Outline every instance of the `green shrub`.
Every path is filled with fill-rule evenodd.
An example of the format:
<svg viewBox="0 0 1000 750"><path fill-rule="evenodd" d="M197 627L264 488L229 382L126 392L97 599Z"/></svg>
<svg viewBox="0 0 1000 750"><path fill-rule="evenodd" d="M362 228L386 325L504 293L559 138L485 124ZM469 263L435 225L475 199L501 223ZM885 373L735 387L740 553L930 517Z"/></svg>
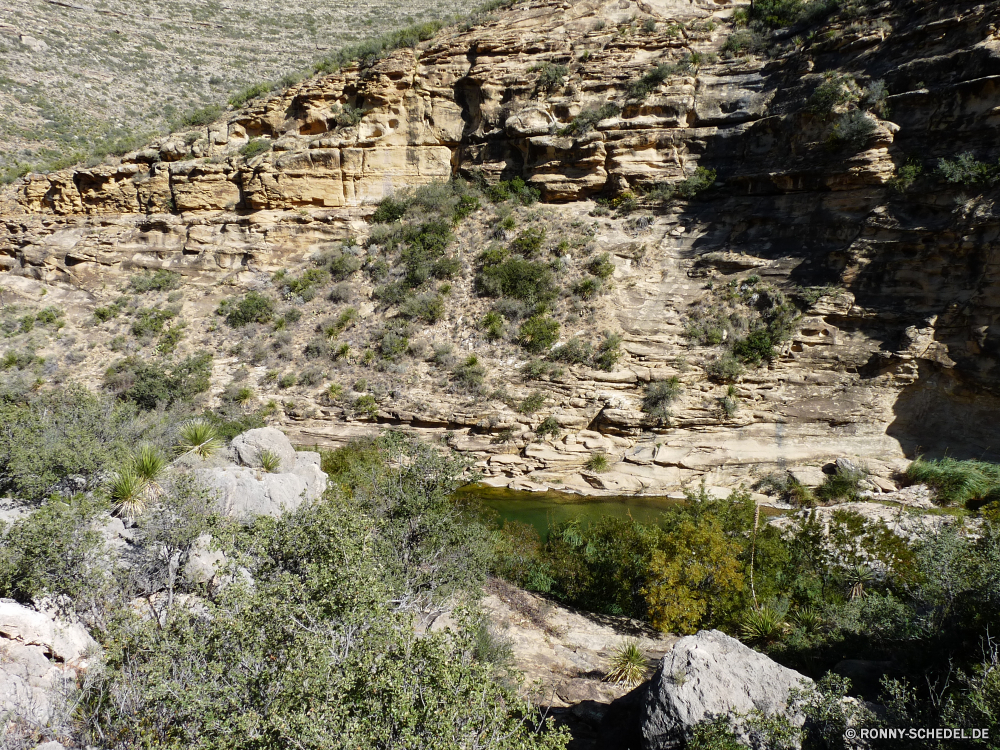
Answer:
<svg viewBox="0 0 1000 750"><path fill-rule="evenodd" d="M771 362L775 356L774 343L771 333L764 329L758 329L750 333L745 337L737 340L733 343L732 352L740 361L746 364L759 365L764 362Z"/></svg>
<svg viewBox="0 0 1000 750"><path fill-rule="evenodd" d="M477 389L485 382L486 370L475 355L471 355L453 370L453 377L456 383L467 389L472 390Z"/></svg>
<svg viewBox="0 0 1000 750"><path fill-rule="evenodd" d="M815 90L808 101L808 109L815 114L824 117L829 117L835 107L846 104L858 102L862 95L862 90L851 74L829 73L824 80Z"/></svg>
<svg viewBox="0 0 1000 750"><path fill-rule="evenodd" d="M640 79L629 84L626 90L627 98L631 100L644 100L668 78L684 70L688 66L660 63L643 75Z"/></svg>
<svg viewBox="0 0 1000 750"><path fill-rule="evenodd" d="M122 305L118 302L108 305L95 308L94 313L95 319L101 323L106 322L118 316L121 313Z"/></svg>
<svg viewBox="0 0 1000 750"><path fill-rule="evenodd" d="M370 393L359 397L353 402L352 407L355 411L366 416L371 419L377 418L379 406L375 398Z"/></svg>
<svg viewBox="0 0 1000 750"><path fill-rule="evenodd" d="M443 319L445 314L444 298L439 294L423 294L408 299L399 307L399 315L408 319L418 319L430 324L436 323Z"/></svg>
<svg viewBox="0 0 1000 750"><path fill-rule="evenodd" d="M315 298L318 288L328 283L330 276L324 268L313 268L306 270L300 277L291 277L281 272L275 276L274 280L281 291L282 295L286 300L299 299L303 302L308 302Z"/></svg>
<svg viewBox="0 0 1000 750"><path fill-rule="evenodd" d="M256 138L251 140L241 148L239 153L247 159L251 159L271 150L273 144L269 139L263 138Z"/></svg>
<svg viewBox="0 0 1000 750"><path fill-rule="evenodd" d="M93 499L80 494L62 501L50 501L30 514L15 521L6 529L0 524L0 597L12 599L26 605L43 597L65 595L86 602L100 597L106 582L102 580L106 566L101 566L101 558L105 556L101 535L96 529L101 505Z"/></svg>
<svg viewBox="0 0 1000 750"><path fill-rule="evenodd" d="M1000 174L1000 167L977 160L972 152L963 152L955 160L940 159L938 163L938 173L949 182L966 186L994 184Z"/></svg>
<svg viewBox="0 0 1000 750"><path fill-rule="evenodd" d="M620 346L622 341L622 337L616 333L606 332L603 340L599 345L594 355L593 360L594 367L600 370L607 371L612 371L617 364L621 356Z"/></svg>
<svg viewBox="0 0 1000 750"><path fill-rule="evenodd" d="M529 228L521 232L510 244L510 249L514 252L527 257L533 256L540 252L547 232L544 228Z"/></svg>
<svg viewBox="0 0 1000 750"><path fill-rule="evenodd" d="M484 184L483 189L487 196L493 203L498 203L513 200L523 205L531 205L540 199L540 191L526 184L522 178L516 177L508 181L502 180L492 185Z"/></svg>
<svg viewBox="0 0 1000 750"><path fill-rule="evenodd" d="M671 416L670 406L681 394L681 385L679 379L675 376L667 380L652 382L646 389L642 402L643 411L661 423L668 422Z"/></svg>
<svg viewBox="0 0 1000 750"><path fill-rule="evenodd" d="M834 127L830 137L831 142L838 143L860 148L864 146L876 130L876 122L862 110L853 110L840 117Z"/></svg>
<svg viewBox="0 0 1000 750"><path fill-rule="evenodd" d="M518 334L518 342L528 351L532 353L540 353L550 348L558 340L560 325L555 319L542 315L536 315L521 323Z"/></svg>
<svg viewBox="0 0 1000 750"><path fill-rule="evenodd" d="M285 389L293 387L298 384L298 377L293 373L286 373L281 375L277 382L278 388Z"/></svg>
<svg viewBox="0 0 1000 750"><path fill-rule="evenodd" d="M542 437L546 436L557 437L561 432L561 428L557 420L551 416L547 416L535 429L535 433Z"/></svg>
<svg viewBox="0 0 1000 750"><path fill-rule="evenodd" d="M212 355L208 352L202 352L175 363L167 361L143 360L137 357L128 357L109 367L104 376L104 384L122 400L134 403L143 409L151 410L160 405L169 406L177 402L190 400L195 396L209 389L212 370Z"/></svg>
<svg viewBox="0 0 1000 750"><path fill-rule="evenodd" d="M865 478L866 474L863 470L838 466L835 473L827 476L823 483L815 491L816 497L826 501L846 500L850 501L857 500L860 482Z"/></svg>
<svg viewBox="0 0 1000 750"><path fill-rule="evenodd" d="M708 189L714 185L717 175L715 170L702 167L698 167L693 174L681 181L675 183L659 184L647 193L647 200L668 202L679 197L689 199Z"/></svg>
<svg viewBox="0 0 1000 750"><path fill-rule="evenodd" d="M557 64L550 62L546 62L538 66L533 67L530 71L539 73L536 83L538 88L546 91L550 91L563 85L569 69L564 65Z"/></svg>
<svg viewBox="0 0 1000 750"><path fill-rule="evenodd" d="M223 109L219 104L214 104L192 110L183 117L180 122L181 127L201 127L206 126L221 117L223 113Z"/></svg>
<svg viewBox="0 0 1000 750"><path fill-rule="evenodd" d="M766 37L751 29L738 29L728 37L720 49L724 57L739 57L751 55L761 55L766 53L768 48Z"/></svg>
<svg viewBox="0 0 1000 750"><path fill-rule="evenodd" d="M495 311L489 311L480 322L480 327L483 331L487 339L493 341L499 340L504 336L505 322L503 316L499 313Z"/></svg>
<svg viewBox="0 0 1000 750"><path fill-rule="evenodd" d="M35 314L35 319L37 323L44 325L48 325L60 328L65 325L64 317L65 313L62 309L55 306L47 306Z"/></svg>
<svg viewBox="0 0 1000 750"><path fill-rule="evenodd" d="M475 278L475 287L478 293L490 297L506 297L532 304L551 301L557 294L551 271L545 264L514 257L495 264L486 264L481 267Z"/></svg>
<svg viewBox="0 0 1000 750"><path fill-rule="evenodd" d="M175 271L168 271L163 267L151 273L147 271L140 276L132 276L128 281L129 288L137 294L144 294L148 292L167 292L180 288L182 279L181 275Z"/></svg>
<svg viewBox="0 0 1000 750"><path fill-rule="evenodd" d="M587 263L587 268L588 272L602 280L607 280L613 275L615 267L611 261L609 253L602 253Z"/></svg>
<svg viewBox="0 0 1000 750"><path fill-rule="evenodd" d="M520 401L517 405L517 411L523 414L529 415L534 413L541 409L547 399L544 394L538 391L534 391Z"/></svg>
<svg viewBox="0 0 1000 750"><path fill-rule="evenodd" d="M400 199L394 196L387 196L380 201L375 211L371 217L371 222L378 224L388 224L401 220L407 211L408 206L408 202Z"/></svg>
<svg viewBox="0 0 1000 750"><path fill-rule="evenodd" d="M176 316L176 311L170 309L148 308L138 310L134 321L131 327L131 332L135 337L140 338L161 333L167 322Z"/></svg>
<svg viewBox="0 0 1000 750"><path fill-rule="evenodd" d="M910 189L923 172L923 168L920 163L909 159L906 164L897 169L895 177L890 181L890 185L899 193L903 193Z"/></svg>
<svg viewBox="0 0 1000 750"><path fill-rule="evenodd" d="M350 127L359 124L365 115L362 109L354 107L348 103L342 104L334 104L331 110L331 118L337 127Z"/></svg>
<svg viewBox="0 0 1000 750"><path fill-rule="evenodd" d="M616 117L621 114L621 107L616 104L608 102L598 107L590 107L583 110L565 127L560 130L560 135L582 135L595 128L600 121Z"/></svg>
<svg viewBox="0 0 1000 750"><path fill-rule="evenodd" d="M273 88L273 84L269 82L263 82L254 84L234 95L227 102L236 109L242 107L249 101L271 92Z"/></svg>
<svg viewBox="0 0 1000 750"><path fill-rule="evenodd" d="M571 364L582 364L588 362L591 358L593 354L593 349L590 344L575 337L565 343L553 348L548 355L550 359Z"/></svg>
<svg viewBox="0 0 1000 750"><path fill-rule="evenodd" d="M251 291L236 303L230 299L223 301L215 313L224 317L228 325L235 328L241 327L253 323L267 323L273 319L275 310L275 303L273 299L257 292Z"/></svg>
<svg viewBox="0 0 1000 750"><path fill-rule="evenodd" d="M185 335L186 323L181 322L168 328L162 332L158 340L157 347L157 351L161 354L172 354L176 349L178 345Z"/></svg>

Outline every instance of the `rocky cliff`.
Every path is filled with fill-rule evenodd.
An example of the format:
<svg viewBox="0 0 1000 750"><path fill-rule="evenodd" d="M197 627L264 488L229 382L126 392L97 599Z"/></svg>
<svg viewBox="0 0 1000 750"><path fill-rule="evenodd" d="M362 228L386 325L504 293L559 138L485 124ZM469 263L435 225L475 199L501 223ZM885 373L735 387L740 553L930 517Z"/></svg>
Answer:
<svg viewBox="0 0 1000 750"><path fill-rule="evenodd" d="M140 268L179 270L206 298L183 303L190 339L231 355L215 362L216 395L231 378L242 348L210 315L216 301L237 289L264 285L273 271L297 268L350 237L364 242L376 202L405 188L465 175L490 182L519 176L540 191L542 207L515 211L520 222L564 233L576 253L609 252L614 285L591 302L569 299L559 307L563 340L608 330L622 335L624 355L609 373L577 363L533 380L519 373L526 356L510 341L490 342L475 322L489 306L473 292L474 256L500 234L490 208L474 212L457 234L463 269L450 290L446 319L410 332L411 341L448 342L479 357L491 378L519 398L538 390L545 406L526 416L488 390L471 398L420 356L388 366L360 358L338 363L329 379L367 378L379 409L366 415L326 401L314 383L281 392L284 427L305 444L332 444L385 423L447 433L453 447L475 453L492 482L602 492L665 492L705 476L716 486L740 481L752 467L820 465L840 455L860 457L884 477L917 452L981 457L996 453L1000 297L995 192L985 174L994 167L1000 79L999 3L854 2L829 15L770 33L766 55L754 35L733 25L744 4L697 0L548 2L528 0L372 62L313 78L190 135L162 139L114 164L26 177L3 202L0 226L0 282L26 305L39 304L46 289L74 297L71 320L92 344L77 371L99 377L115 327L86 327L88 311L110 298L109 284ZM728 289L780 289L798 312L774 359L744 370L731 389L711 376L721 342L692 334L692 325L719 313ZM360 272L350 279L361 322L346 339L362 352L374 326L397 312L371 296L373 285ZM682 385L669 420L653 421L639 409L646 384L673 377ZM301 306L308 315L291 344L300 348L320 317L338 309L326 299ZM940 173L936 165L968 152L981 177ZM612 455L612 471L596 473L582 467L595 450ZM529 431L551 415L562 434L538 442ZM259 366L249 376L264 398L279 391ZM714 171L714 184L696 195L679 188Z"/></svg>

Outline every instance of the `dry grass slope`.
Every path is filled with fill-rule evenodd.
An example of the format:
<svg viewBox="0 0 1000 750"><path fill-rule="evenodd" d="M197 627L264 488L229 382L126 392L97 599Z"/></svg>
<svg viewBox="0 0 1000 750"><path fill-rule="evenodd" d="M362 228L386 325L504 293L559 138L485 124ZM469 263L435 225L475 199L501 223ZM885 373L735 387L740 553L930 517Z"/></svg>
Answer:
<svg viewBox="0 0 1000 750"><path fill-rule="evenodd" d="M133 149L158 131L182 129L198 119L199 110L225 104L230 94L260 80L278 80L353 42L417 22L462 13L465 6L455 0L418 0L403 5L395 0L351 0L345 3L328 1L256 0L234 3L151 0L142 4L119 0L14 0L0 7L0 176L10 180L28 167L42 170L66 166L108 150L117 151Z"/></svg>

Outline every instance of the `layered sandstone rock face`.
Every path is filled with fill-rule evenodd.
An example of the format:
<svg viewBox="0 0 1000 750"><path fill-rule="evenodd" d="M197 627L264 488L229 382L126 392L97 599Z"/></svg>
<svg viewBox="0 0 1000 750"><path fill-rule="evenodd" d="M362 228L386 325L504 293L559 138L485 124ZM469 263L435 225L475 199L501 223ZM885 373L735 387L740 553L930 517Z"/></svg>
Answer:
<svg viewBox="0 0 1000 750"><path fill-rule="evenodd" d="M755 466L818 465L844 454L866 458L886 478L905 455L947 450L958 457L996 453L1000 299L995 191L930 178L935 161L969 151L994 160L1000 68L997 4L912 2L873 10L859 22L844 21L820 40L788 40L780 57L719 59L735 5L697 0L548 2L532 0L374 63L313 78L208 127L195 138L166 137L116 164L27 177L0 215L0 268L14 276L89 288L134 267L179 269L193 279L241 284L260 272L294 266L348 236L365 236L374 202L400 189L477 172L489 180L519 176L538 188L555 216L594 223L593 241L613 256L615 289L602 300L601 323L623 335L626 355L613 373L570 366L560 379L540 384L549 399L545 411L526 418L497 403L470 406L418 376L379 411L379 421L454 432L453 446L474 453L493 482L605 492L664 492L708 475L712 483L729 485ZM736 387L742 407L734 416L719 413L720 389L704 372L714 354L683 335L691 310L722 284L754 274L780 289L822 288L804 307L793 336L770 366L748 372ZM832 73L885 82L890 95L860 144L847 146L834 141L834 121L809 107L811 93ZM697 199L654 208L647 222L589 218L595 197L617 198L659 183L678 183L700 167L716 170L716 186ZM372 426L315 398L312 407L290 411L288 429L306 444L335 444ZM426 333L479 351L503 380L513 381L518 362L493 354L468 320L477 310L471 308ZM685 384L669 428L651 423L638 408L645 384L674 376ZM556 441L496 445L485 432L512 426L526 430L551 414L568 433ZM642 99L631 87L656 65L686 62ZM926 165L924 177L902 192L890 181L914 158ZM581 468L594 450L613 456L613 471L596 475ZM567 128L577 116L615 103L591 128ZM545 72L565 65L565 78L546 87ZM264 152L241 157L248 143ZM363 314L383 315L372 303Z"/></svg>

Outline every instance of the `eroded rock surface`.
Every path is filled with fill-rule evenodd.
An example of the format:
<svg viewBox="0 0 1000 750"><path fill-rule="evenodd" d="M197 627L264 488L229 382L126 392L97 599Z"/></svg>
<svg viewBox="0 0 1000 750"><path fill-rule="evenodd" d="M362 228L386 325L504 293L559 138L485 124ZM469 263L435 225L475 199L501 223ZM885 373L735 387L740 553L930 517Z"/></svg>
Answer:
<svg viewBox="0 0 1000 750"><path fill-rule="evenodd" d="M681 638L662 660L647 689L642 712L641 728L645 749L650 750L666 750L683 747L693 727L701 721L719 716L732 717L758 712L768 716L780 715L789 719L793 725L801 726L805 717L795 709L790 694L793 690L804 690L812 685L812 680L791 669L786 668L719 631L712 630Z"/></svg>

